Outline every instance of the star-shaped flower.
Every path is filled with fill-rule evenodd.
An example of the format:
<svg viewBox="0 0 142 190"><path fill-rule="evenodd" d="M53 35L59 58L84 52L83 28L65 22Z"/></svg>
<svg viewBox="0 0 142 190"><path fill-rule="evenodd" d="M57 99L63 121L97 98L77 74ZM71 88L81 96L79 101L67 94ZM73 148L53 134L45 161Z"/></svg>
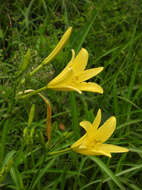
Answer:
<svg viewBox="0 0 142 190"><path fill-rule="evenodd" d="M76 57L75 58L75 53L73 49L72 52L72 59L59 75L53 79L53 80L48 83L48 88L65 91L77 91L78 93L82 93L82 91L87 91L101 93L102 95L103 91L102 87L97 84L93 82L84 82L94 76L95 76L103 70L103 67L94 68L85 70L88 60L88 53L86 49L82 48Z"/></svg>
<svg viewBox="0 0 142 190"><path fill-rule="evenodd" d="M111 157L111 153L116 153L126 152L130 151L126 148L110 144L104 144L104 143L113 133L115 129L116 125L116 118L113 116L108 119L101 127L99 127L101 120L101 111L99 108L97 115L92 124L88 121L83 121L79 124L86 130L86 134L77 141L71 146L72 149L77 152L86 155L104 155L110 157Z"/></svg>

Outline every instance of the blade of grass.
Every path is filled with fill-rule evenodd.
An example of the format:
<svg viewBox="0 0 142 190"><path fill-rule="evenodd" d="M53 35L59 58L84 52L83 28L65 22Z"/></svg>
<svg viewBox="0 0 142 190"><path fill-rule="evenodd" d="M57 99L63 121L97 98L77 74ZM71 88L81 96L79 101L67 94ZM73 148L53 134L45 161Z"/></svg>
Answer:
<svg viewBox="0 0 142 190"><path fill-rule="evenodd" d="M64 11L65 21L67 27L69 27L70 26L68 17L67 4L68 1L63 0L62 2Z"/></svg>
<svg viewBox="0 0 142 190"><path fill-rule="evenodd" d="M96 162L98 166L112 179L112 181L120 188L118 189L125 190L125 188L120 182L113 172L101 161L102 160L96 157L89 156L89 158L95 162L95 164Z"/></svg>
<svg viewBox="0 0 142 190"><path fill-rule="evenodd" d="M92 12L92 13L91 17L86 25L82 28L81 29L76 35L77 36L73 39L72 46L73 47L75 47L75 52L78 53L86 38L91 28L92 27L95 20L98 14L98 11L93 9ZM77 40L77 47L75 44Z"/></svg>
<svg viewBox="0 0 142 190"><path fill-rule="evenodd" d="M132 121L128 120L130 121L124 123L124 124L119 125L116 130L118 130L124 127L134 124L141 122L142 122L142 120L130 120Z"/></svg>
<svg viewBox="0 0 142 190"><path fill-rule="evenodd" d="M25 189L23 184L23 180L21 175L19 171L14 167L12 167L10 171L11 176L14 182L15 182L16 188L18 190L24 190Z"/></svg>
<svg viewBox="0 0 142 190"><path fill-rule="evenodd" d="M85 116L86 116L85 119L89 121L90 119L90 113L89 112L87 103L84 97L82 96L80 96L80 98L82 102L84 108Z"/></svg>
<svg viewBox="0 0 142 190"><path fill-rule="evenodd" d="M134 106L135 108L139 109L141 108L134 103L125 97L119 96L117 97L122 100L123 100L128 103Z"/></svg>
<svg viewBox="0 0 142 190"><path fill-rule="evenodd" d="M29 19L30 11L35 0L31 0L27 9L24 15L25 17L25 24L28 30L29 28Z"/></svg>
<svg viewBox="0 0 142 190"><path fill-rule="evenodd" d="M142 168L142 164L135 166L128 169L122 171L116 174L115 176L119 176L123 175L127 173L129 173L136 170L140 170ZM111 179L110 177L106 179L102 182L107 182L108 180L112 180Z"/></svg>
<svg viewBox="0 0 142 190"><path fill-rule="evenodd" d="M101 179L99 179L94 181L93 181L87 184L80 188L80 190L81 190L85 189L94 184L102 182L101 181Z"/></svg>
<svg viewBox="0 0 142 190"><path fill-rule="evenodd" d="M127 96L129 100L131 97L131 96L133 89L134 84L136 76L138 65L137 63L134 63L133 70L130 81L128 89L128 95ZM129 104L127 110L127 120L131 119L130 118L130 113L132 106L133 105Z"/></svg>
<svg viewBox="0 0 142 190"><path fill-rule="evenodd" d="M1 166L4 158L4 157L6 149L6 147L5 149L7 137L8 131L8 126L10 122L11 121L7 120L4 125L2 133L1 141L0 156L0 164Z"/></svg>
<svg viewBox="0 0 142 190"><path fill-rule="evenodd" d="M113 82L113 97L114 111L116 116L117 116L119 112L118 103L117 89L117 76L116 76Z"/></svg>
<svg viewBox="0 0 142 190"><path fill-rule="evenodd" d="M70 92L70 102L71 106L72 120L72 126L75 138L79 138L80 136L80 129L78 125L78 112L77 107L76 100L74 92Z"/></svg>
<svg viewBox="0 0 142 190"><path fill-rule="evenodd" d="M134 56L133 53L133 48L135 40L136 32L138 21L138 19L133 30L132 36L130 42L128 50L128 55L127 60L129 64L132 62ZM134 69L133 67L132 72L130 80L128 87L128 93L126 97L130 100L131 99L131 95L132 93L135 80L137 68L137 64L134 64ZM130 105L132 104L127 104L126 108L127 114L127 122L130 118L130 111L132 106Z"/></svg>
<svg viewBox="0 0 142 190"><path fill-rule="evenodd" d="M42 169L37 176L37 177L34 181L34 182L31 187L31 188L29 189L34 190L36 186L42 177L42 176L46 175L45 174L48 170L54 163L56 161L56 157L54 158L49 162L48 163L45 167L45 168Z"/></svg>

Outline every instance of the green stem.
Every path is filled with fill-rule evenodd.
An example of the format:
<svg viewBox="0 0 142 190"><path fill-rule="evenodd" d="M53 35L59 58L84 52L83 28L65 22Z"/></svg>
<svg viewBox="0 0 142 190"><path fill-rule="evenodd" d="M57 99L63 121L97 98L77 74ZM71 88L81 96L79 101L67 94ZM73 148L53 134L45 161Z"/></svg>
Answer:
<svg viewBox="0 0 142 190"><path fill-rule="evenodd" d="M54 152L49 152L48 155L52 155L60 153L62 153L66 152L71 151L71 148L67 148L62 150Z"/></svg>
<svg viewBox="0 0 142 190"><path fill-rule="evenodd" d="M47 85L39 89L32 91L32 92L25 95L19 95L18 94L17 99L22 99L27 98L31 96L35 95L42 91L46 90L48 87Z"/></svg>
<svg viewBox="0 0 142 190"><path fill-rule="evenodd" d="M42 65L43 61L39 66L37 66L34 70L30 72L28 76L32 77L31 76L33 75L45 65L43 63ZM25 82L25 77L22 81L21 79L21 84L24 84Z"/></svg>
<svg viewBox="0 0 142 190"><path fill-rule="evenodd" d="M78 138L80 137L80 129L78 125L78 113L76 101L75 93L74 92L70 92L70 103L71 107L72 119L72 126L74 134L75 137Z"/></svg>

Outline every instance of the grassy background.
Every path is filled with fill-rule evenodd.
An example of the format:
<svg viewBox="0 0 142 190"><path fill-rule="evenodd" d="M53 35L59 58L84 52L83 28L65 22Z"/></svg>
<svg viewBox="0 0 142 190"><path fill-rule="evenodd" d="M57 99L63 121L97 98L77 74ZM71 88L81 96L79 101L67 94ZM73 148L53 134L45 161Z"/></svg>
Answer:
<svg viewBox="0 0 142 190"><path fill-rule="evenodd" d="M108 190L125 189L142 190L142 165L141 161L142 157L142 76L142 23L141 19L142 15L142 5L140 0L119 0L113 1L109 0L95 1L88 0L78 1L76 0L72 1L64 0L60 1L48 0L16 0L14 1L6 0L1 2L0 11L1 14L0 19L0 189L5 190L13 189L20 190L50 190L77 189L99 190L104 189ZM89 57L88 68L104 66L104 71L96 77L90 80L97 82L104 88L104 95L97 95L93 93L85 92L81 96L76 93L45 91L42 93L51 100L53 112L52 119L52 140L50 148L46 146L47 140L45 135L46 117L46 107L40 97L34 96L24 100L15 100L15 96L18 91L30 88L37 89L44 86L65 67L71 57L71 53L70 49L75 49L77 53L82 46L89 51ZM92 157L84 156L71 152L67 154L53 155L49 155L48 152L60 150L69 146L81 135L85 132L79 128L78 123L83 120L92 120L100 107L103 113L103 122L110 116L115 115L117 119L117 128L113 136L108 142L130 148L130 152L126 154L114 154L111 159L104 157ZM23 86L18 86L18 81L15 77L17 72L24 61L24 56L29 48L31 52L30 62L24 75L41 63L41 62L54 48L62 35L69 26L73 26L73 31L70 40L62 52L53 60L51 64L47 65L32 77L27 79L27 83ZM31 107L34 111L35 104L35 110L32 123L28 125ZM24 130L28 130L27 136L23 137Z"/></svg>

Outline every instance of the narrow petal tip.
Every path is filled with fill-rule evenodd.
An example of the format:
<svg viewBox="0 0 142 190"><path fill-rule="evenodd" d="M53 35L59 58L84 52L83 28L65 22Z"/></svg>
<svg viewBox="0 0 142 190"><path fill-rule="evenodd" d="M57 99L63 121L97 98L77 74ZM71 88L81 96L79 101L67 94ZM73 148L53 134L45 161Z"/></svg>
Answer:
<svg viewBox="0 0 142 190"><path fill-rule="evenodd" d="M72 27L69 27L64 34L63 37L69 37L72 31Z"/></svg>
<svg viewBox="0 0 142 190"><path fill-rule="evenodd" d="M91 129L92 125L89 121L84 121L86 120L80 122L80 126L84 128L85 129L89 127L90 127Z"/></svg>
<svg viewBox="0 0 142 190"><path fill-rule="evenodd" d="M68 32L72 32L72 27L70 26L67 30Z"/></svg>
<svg viewBox="0 0 142 190"><path fill-rule="evenodd" d="M102 87L99 92L101 94L105 93L104 92Z"/></svg>
<svg viewBox="0 0 142 190"><path fill-rule="evenodd" d="M98 67L100 68L100 72L105 68L103 67Z"/></svg>
<svg viewBox="0 0 142 190"><path fill-rule="evenodd" d="M75 50L73 49L71 50L72 54L72 58L71 60L72 62L75 57Z"/></svg>
<svg viewBox="0 0 142 190"><path fill-rule="evenodd" d="M97 85L97 89L96 93L98 93L103 94L104 92L103 88L99 85Z"/></svg>
<svg viewBox="0 0 142 190"><path fill-rule="evenodd" d="M113 156L111 154L107 152L103 152L102 156L103 155L104 155L110 158Z"/></svg>
<svg viewBox="0 0 142 190"><path fill-rule="evenodd" d="M84 54L88 54L88 52L85 48L81 48L81 50L79 51L86 53Z"/></svg>
<svg viewBox="0 0 142 190"><path fill-rule="evenodd" d="M121 150L122 154L124 152L129 152L129 149L122 147L121 146Z"/></svg>
<svg viewBox="0 0 142 190"><path fill-rule="evenodd" d="M116 126L116 120L115 116L112 116L111 118L110 116L111 122L115 123Z"/></svg>
<svg viewBox="0 0 142 190"><path fill-rule="evenodd" d="M111 154L106 155L110 158L112 157Z"/></svg>
<svg viewBox="0 0 142 190"><path fill-rule="evenodd" d="M99 107L97 114L101 115L99 114L101 114L101 109Z"/></svg>

